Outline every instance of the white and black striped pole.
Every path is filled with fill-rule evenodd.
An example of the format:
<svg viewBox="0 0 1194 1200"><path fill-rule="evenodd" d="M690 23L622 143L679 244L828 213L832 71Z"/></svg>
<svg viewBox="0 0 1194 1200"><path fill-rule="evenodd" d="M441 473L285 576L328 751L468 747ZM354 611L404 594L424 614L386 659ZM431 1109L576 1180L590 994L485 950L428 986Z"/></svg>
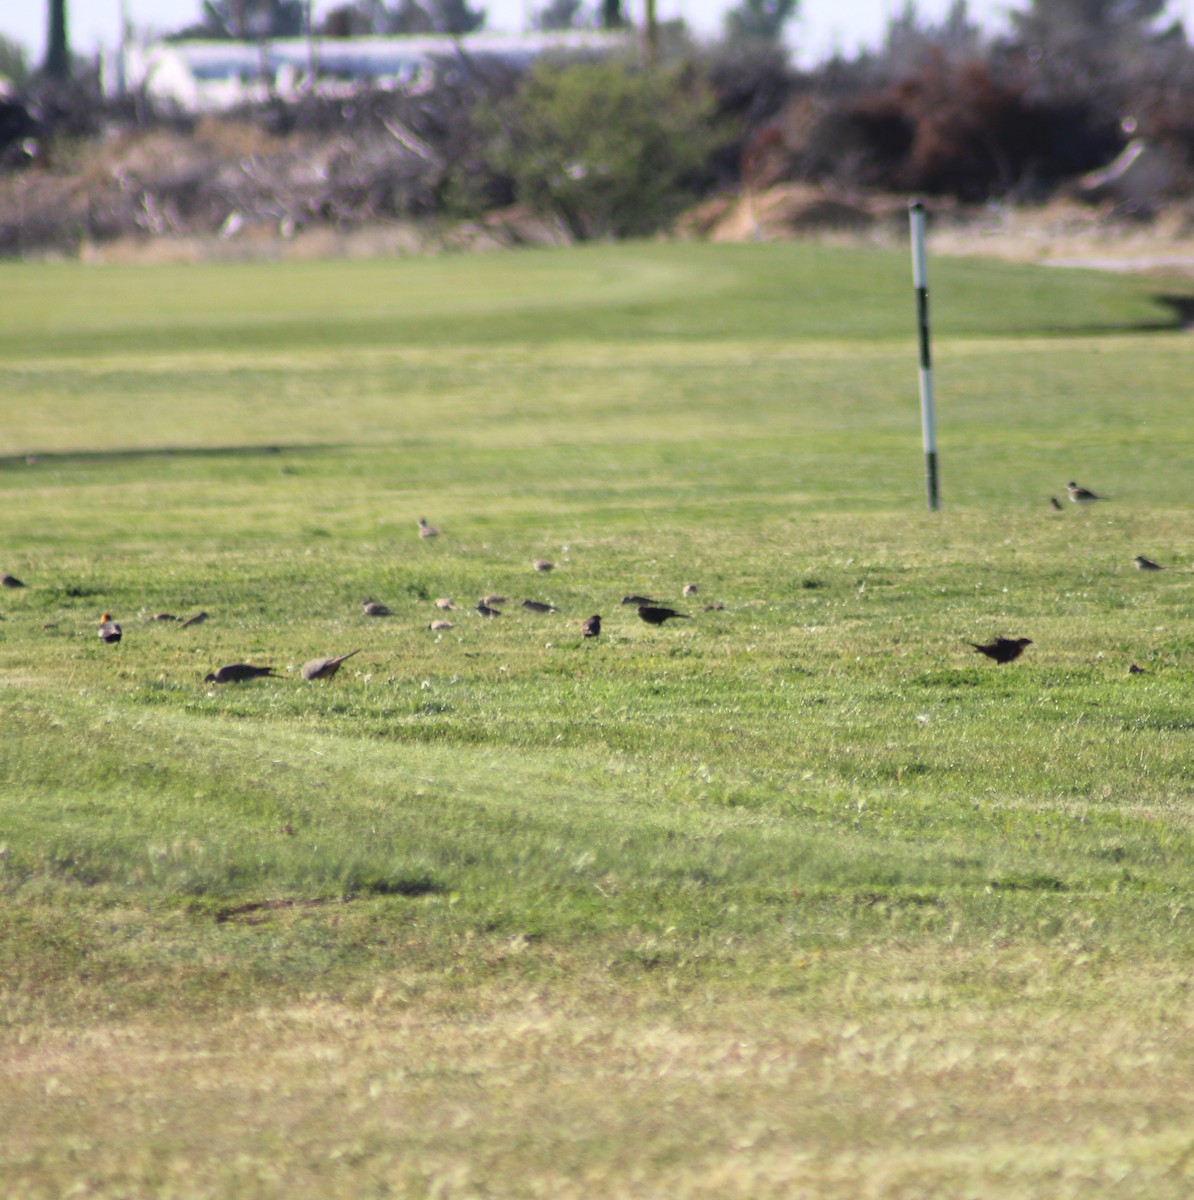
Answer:
<svg viewBox="0 0 1194 1200"><path fill-rule="evenodd" d="M922 201L913 201L910 205L910 216L914 283L916 295L920 365L919 370L922 430L925 459L928 502L930 512L939 509L938 477L933 384L930 349L927 272L925 246L925 210Z"/></svg>

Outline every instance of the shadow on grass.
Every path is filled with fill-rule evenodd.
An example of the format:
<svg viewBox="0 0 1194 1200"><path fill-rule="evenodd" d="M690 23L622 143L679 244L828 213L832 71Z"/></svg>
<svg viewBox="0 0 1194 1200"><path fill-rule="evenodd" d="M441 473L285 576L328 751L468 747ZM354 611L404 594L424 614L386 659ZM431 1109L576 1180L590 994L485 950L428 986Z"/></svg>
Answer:
<svg viewBox="0 0 1194 1200"><path fill-rule="evenodd" d="M269 912L281 910L315 908L346 903L370 896L403 896L413 898L440 893L447 889L426 874L406 877L371 878L356 882L339 895L307 897L287 897L222 906L214 910L214 919L218 924L234 920L252 924L266 920Z"/></svg>
<svg viewBox="0 0 1194 1200"><path fill-rule="evenodd" d="M1144 333L1181 333L1194 329L1194 294L1186 295L1167 293L1150 296L1153 302L1171 311L1169 317L1127 323L1113 322L1068 325L1060 324L1043 325L1034 329L1006 334L1000 336L1065 337L1101 337L1117 334Z"/></svg>
<svg viewBox="0 0 1194 1200"><path fill-rule="evenodd" d="M1173 316L1172 322L1156 326L1161 329L1173 329L1188 330L1194 327L1194 295L1160 294L1151 298L1156 302L1172 310Z"/></svg>
<svg viewBox="0 0 1194 1200"><path fill-rule="evenodd" d="M153 459L210 459L231 458L238 459L268 458L289 453L316 454L339 452L347 448L348 443L300 443L239 446L123 448L108 450L82 450L55 452L32 451L17 455L0 456L0 470L26 469L40 465L58 466L94 464L115 464Z"/></svg>

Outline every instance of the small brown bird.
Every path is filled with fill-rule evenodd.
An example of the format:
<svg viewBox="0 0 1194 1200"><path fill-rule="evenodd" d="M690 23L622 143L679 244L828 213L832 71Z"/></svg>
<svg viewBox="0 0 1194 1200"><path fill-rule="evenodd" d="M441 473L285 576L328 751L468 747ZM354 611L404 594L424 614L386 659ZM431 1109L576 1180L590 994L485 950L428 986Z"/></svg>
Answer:
<svg viewBox="0 0 1194 1200"><path fill-rule="evenodd" d="M698 586L694 583L689 583L683 586L683 595L688 596L696 595L698 592Z"/></svg>
<svg viewBox="0 0 1194 1200"><path fill-rule="evenodd" d="M502 615L500 611L486 603L484 600L480 600L475 607L477 612L483 617L491 618L498 617Z"/></svg>
<svg viewBox="0 0 1194 1200"><path fill-rule="evenodd" d="M1050 506L1055 511L1060 511L1064 508L1056 496L1050 496Z"/></svg>
<svg viewBox="0 0 1194 1200"><path fill-rule="evenodd" d="M262 667L241 663L219 667L216 671L209 673L204 677L204 681L220 684L246 681L261 677L281 678L269 667Z"/></svg>
<svg viewBox="0 0 1194 1200"><path fill-rule="evenodd" d="M554 562L536 557L532 564L535 570L541 572L549 572L553 570L555 566Z"/></svg>
<svg viewBox="0 0 1194 1200"><path fill-rule="evenodd" d="M438 536L441 532L438 528L428 523L425 518L420 517L417 523L419 536L422 538L430 538Z"/></svg>
<svg viewBox="0 0 1194 1200"><path fill-rule="evenodd" d="M361 602L364 615L374 617L382 617L392 615L391 611L385 604L369 599Z"/></svg>
<svg viewBox="0 0 1194 1200"><path fill-rule="evenodd" d="M1067 484L1067 490L1070 500L1081 505L1088 505L1094 502L1105 498L1084 487L1079 486L1076 482L1072 481Z"/></svg>
<svg viewBox="0 0 1194 1200"><path fill-rule="evenodd" d="M557 608L549 603L541 602L528 599L524 599L521 604L522 608L528 611L542 614L547 613L558 612Z"/></svg>
<svg viewBox="0 0 1194 1200"><path fill-rule="evenodd" d="M0 586L13 589L22 588L26 586L23 582L11 574L4 572L0 577Z"/></svg>
<svg viewBox="0 0 1194 1200"><path fill-rule="evenodd" d="M658 605L662 602L636 594L624 595L620 603L623 605Z"/></svg>
<svg viewBox="0 0 1194 1200"><path fill-rule="evenodd" d="M445 631L454 627L454 623L444 620L436 620L429 623L428 628L433 631Z"/></svg>
<svg viewBox="0 0 1194 1200"><path fill-rule="evenodd" d="M1133 675L1147 673L1146 669L1135 663L1131 663L1128 668L1128 674Z"/></svg>
<svg viewBox="0 0 1194 1200"><path fill-rule="evenodd" d="M434 603L437 608L445 611L454 609L454 603L450 598L442 597L436 599Z"/></svg>
<svg viewBox="0 0 1194 1200"><path fill-rule="evenodd" d="M184 628L196 625L201 624L208 619L208 613L205 611L201 611L184 620L180 624L180 628Z"/></svg>
<svg viewBox="0 0 1194 1200"><path fill-rule="evenodd" d="M179 619L176 615L165 612L158 612L151 615L150 620L164 622L178 621Z"/></svg>
<svg viewBox="0 0 1194 1200"><path fill-rule="evenodd" d="M1162 565L1153 560L1142 555L1138 555L1133 559L1137 569L1143 571L1158 571L1163 569Z"/></svg>
<svg viewBox="0 0 1194 1200"><path fill-rule="evenodd" d="M672 618L691 619L690 615L681 613L669 607L643 604L637 606L637 614L644 621L650 624L660 625Z"/></svg>
<svg viewBox="0 0 1194 1200"><path fill-rule="evenodd" d="M598 614L593 614L584 620L581 625L582 638L595 638L599 636L601 631L601 616Z"/></svg>
<svg viewBox="0 0 1194 1200"><path fill-rule="evenodd" d="M109 644L120 643L122 636L122 629L119 623L113 620L110 613L105 612L101 615L98 632L98 636L104 643Z"/></svg>
<svg viewBox="0 0 1194 1200"><path fill-rule="evenodd" d="M984 655L1001 664L1013 661L1020 656L1027 646L1033 644L1031 639L1023 637L1009 639L1001 636L987 644L965 643L973 647L975 651Z"/></svg>
<svg viewBox="0 0 1194 1200"><path fill-rule="evenodd" d="M493 606L501 605L507 603L507 597L503 595L493 594L482 596L478 603Z"/></svg>
<svg viewBox="0 0 1194 1200"><path fill-rule="evenodd" d="M358 649L344 655L336 657L325 657L312 660L303 665L300 672L304 680L324 679L333 677L339 669L342 663L360 651Z"/></svg>

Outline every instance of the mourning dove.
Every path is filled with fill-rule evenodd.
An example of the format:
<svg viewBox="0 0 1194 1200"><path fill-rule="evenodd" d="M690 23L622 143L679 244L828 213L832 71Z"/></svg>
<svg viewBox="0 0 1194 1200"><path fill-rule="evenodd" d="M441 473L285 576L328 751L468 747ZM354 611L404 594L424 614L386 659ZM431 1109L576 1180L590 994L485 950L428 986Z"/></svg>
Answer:
<svg viewBox="0 0 1194 1200"><path fill-rule="evenodd" d="M334 677L343 662L361 651L357 649L341 656L318 658L305 663L301 669L302 678L306 680L324 679Z"/></svg>
<svg viewBox="0 0 1194 1200"><path fill-rule="evenodd" d="M261 677L281 678L269 667L261 667L243 663L238 663L220 667L216 671L209 673L204 677L204 681L220 684L246 681Z"/></svg>
<svg viewBox="0 0 1194 1200"><path fill-rule="evenodd" d="M1084 487L1080 486L1072 480L1067 486L1067 490L1070 500L1080 505L1088 505L1094 502L1105 498Z"/></svg>

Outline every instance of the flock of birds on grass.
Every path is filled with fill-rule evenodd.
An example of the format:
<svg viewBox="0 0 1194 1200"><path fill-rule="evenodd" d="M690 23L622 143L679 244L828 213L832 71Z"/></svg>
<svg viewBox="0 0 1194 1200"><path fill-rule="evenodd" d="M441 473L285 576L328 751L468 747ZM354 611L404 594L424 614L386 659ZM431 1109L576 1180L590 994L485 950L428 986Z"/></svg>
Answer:
<svg viewBox="0 0 1194 1200"><path fill-rule="evenodd" d="M672 619L691 620L691 614L681 612L649 597L632 594L623 597L621 605L634 605L639 618L649 625L662 625ZM1000 665L1014 661L1033 643L1029 637L998 637L988 643L964 643ZM259 678L281 678L271 667L235 662L218 668L204 676L204 682L219 684L237 683ZM343 663L361 651L356 649L346 654L313 659L302 666L299 674L307 681L333 678ZM106 611L99 619L98 637L106 644L118 644L123 636L122 626ZM485 595L476 602L475 611L483 618L499 618L503 612L497 606L508 602L505 596ZM1106 498L1072 481L1066 486L1069 499L1080 506L1087 506ZM602 618L600 614L592 614L580 623L581 638L590 639L600 637ZM151 620L178 621L180 627L199 625L209 617L202 611L184 620L165 612L153 614ZM383 617L392 615L392 610L379 601L368 599L361 602L364 616ZM526 611L537 614L554 613L560 611L550 603L525 598L520 605ZM438 528L419 517L417 524L418 536L432 539L441 533ZM1162 564L1138 554L1133 560L1138 570L1160 571ZM5 571L0 576L0 587L21 588L26 584ZM555 563L537 557L531 565L537 572L546 573L555 569ZM441 632L455 627L446 618L429 622L429 630ZM442 612L456 607L450 598L442 597L434 602ZM682 589L685 596L694 596L698 590L697 585L689 583ZM1050 496L1050 505L1055 511L1064 508L1056 496ZM1143 669L1133 663L1129 668L1130 674L1142 673ZM719 610L721 604L704 605L706 611Z"/></svg>

